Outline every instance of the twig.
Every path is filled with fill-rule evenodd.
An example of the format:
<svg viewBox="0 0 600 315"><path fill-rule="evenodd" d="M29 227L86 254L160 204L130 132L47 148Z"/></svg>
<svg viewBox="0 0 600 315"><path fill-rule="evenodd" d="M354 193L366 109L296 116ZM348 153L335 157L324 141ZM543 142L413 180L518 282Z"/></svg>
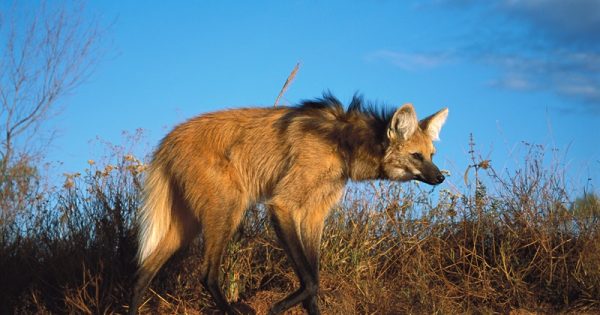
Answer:
<svg viewBox="0 0 600 315"><path fill-rule="evenodd" d="M274 108L278 106L278 102L294 79L298 70L300 66L300 62L298 62L286 80L277 97L274 104Z"/></svg>

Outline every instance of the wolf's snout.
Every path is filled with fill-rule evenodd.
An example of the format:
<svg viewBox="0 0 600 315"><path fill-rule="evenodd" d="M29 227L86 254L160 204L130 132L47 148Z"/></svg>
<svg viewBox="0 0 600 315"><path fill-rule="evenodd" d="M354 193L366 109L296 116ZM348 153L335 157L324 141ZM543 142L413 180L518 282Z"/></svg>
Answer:
<svg viewBox="0 0 600 315"><path fill-rule="evenodd" d="M443 174L439 173L439 174L433 176L428 180L430 181L424 181L427 183L431 185L438 185L442 183L445 179L445 177Z"/></svg>
<svg viewBox="0 0 600 315"><path fill-rule="evenodd" d="M442 183L445 179L445 176L443 174L439 174L436 179L438 184Z"/></svg>

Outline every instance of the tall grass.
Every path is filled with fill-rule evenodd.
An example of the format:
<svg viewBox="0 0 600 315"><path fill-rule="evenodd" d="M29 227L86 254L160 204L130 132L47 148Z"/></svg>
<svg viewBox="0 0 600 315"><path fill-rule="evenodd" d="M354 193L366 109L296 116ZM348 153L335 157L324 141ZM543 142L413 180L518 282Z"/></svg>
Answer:
<svg viewBox="0 0 600 315"><path fill-rule="evenodd" d="M349 185L342 201L328 217L321 248L321 305L325 314L387 314L508 313L516 309L543 313L600 311L600 200L591 193L573 200L559 165L544 163L544 149L530 145L530 151L515 172L499 174L490 163L477 157L473 149L471 165L465 176L468 185L463 190L434 189L417 183L401 184L383 181ZM17 219L3 223L0 233L0 313L34 314L63 313L89 314L122 313L126 311L135 266L133 257L135 250L133 216L139 205L144 164L131 155L121 154L109 164L99 165L92 161L84 174L66 174L63 186L39 194L29 200L28 211L21 212ZM230 243L223 269L223 287L229 299L259 314L265 313L271 304L293 290L299 284L269 226L264 209L257 207L249 211L238 236ZM200 283L201 244L199 240L169 261L152 284L143 307L144 313L211 313L212 301Z"/></svg>

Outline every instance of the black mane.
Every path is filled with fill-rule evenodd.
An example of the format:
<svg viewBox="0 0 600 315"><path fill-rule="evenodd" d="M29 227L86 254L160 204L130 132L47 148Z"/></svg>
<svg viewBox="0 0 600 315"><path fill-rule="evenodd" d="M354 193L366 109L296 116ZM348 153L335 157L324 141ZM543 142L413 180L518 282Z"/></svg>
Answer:
<svg viewBox="0 0 600 315"><path fill-rule="evenodd" d="M394 109L384 106L378 106L372 103L365 103L362 95L354 94L352 99L346 110L344 109L344 105L334 96L329 92L325 92L322 97L310 100L305 100L296 106L292 107L293 110L299 114L307 114L308 112L319 111L326 111L335 114L338 119L346 120L351 116L360 115L374 120L382 124L387 125L394 113Z"/></svg>
<svg viewBox="0 0 600 315"><path fill-rule="evenodd" d="M388 144L387 131L389 122L393 116L394 111L388 108L365 103L362 97L355 94L347 108L336 98L330 93L324 93L321 98L303 101L299 105L285 109L287 112L274 124L283 136L290 127L319 137L335 146L346 163L345 171L349 173L352 178L372 178L381 175L380 164Z"/></svg>

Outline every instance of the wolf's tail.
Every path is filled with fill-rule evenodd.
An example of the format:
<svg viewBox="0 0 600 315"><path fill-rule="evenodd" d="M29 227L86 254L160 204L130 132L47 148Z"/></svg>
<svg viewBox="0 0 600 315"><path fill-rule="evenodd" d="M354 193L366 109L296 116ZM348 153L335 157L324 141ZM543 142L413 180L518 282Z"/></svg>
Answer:
<svg viewBox="0 0 600 315"><path fill-rule="evenodd" d="M170 181L162 166L152 164L148 171L144 189L144 197L143 204L138 214L137 221L139 230L138 233L138 245L137 260L140 265L154 252L169 230L172 218L171 217L173 202L173 193Z"/></svg>

